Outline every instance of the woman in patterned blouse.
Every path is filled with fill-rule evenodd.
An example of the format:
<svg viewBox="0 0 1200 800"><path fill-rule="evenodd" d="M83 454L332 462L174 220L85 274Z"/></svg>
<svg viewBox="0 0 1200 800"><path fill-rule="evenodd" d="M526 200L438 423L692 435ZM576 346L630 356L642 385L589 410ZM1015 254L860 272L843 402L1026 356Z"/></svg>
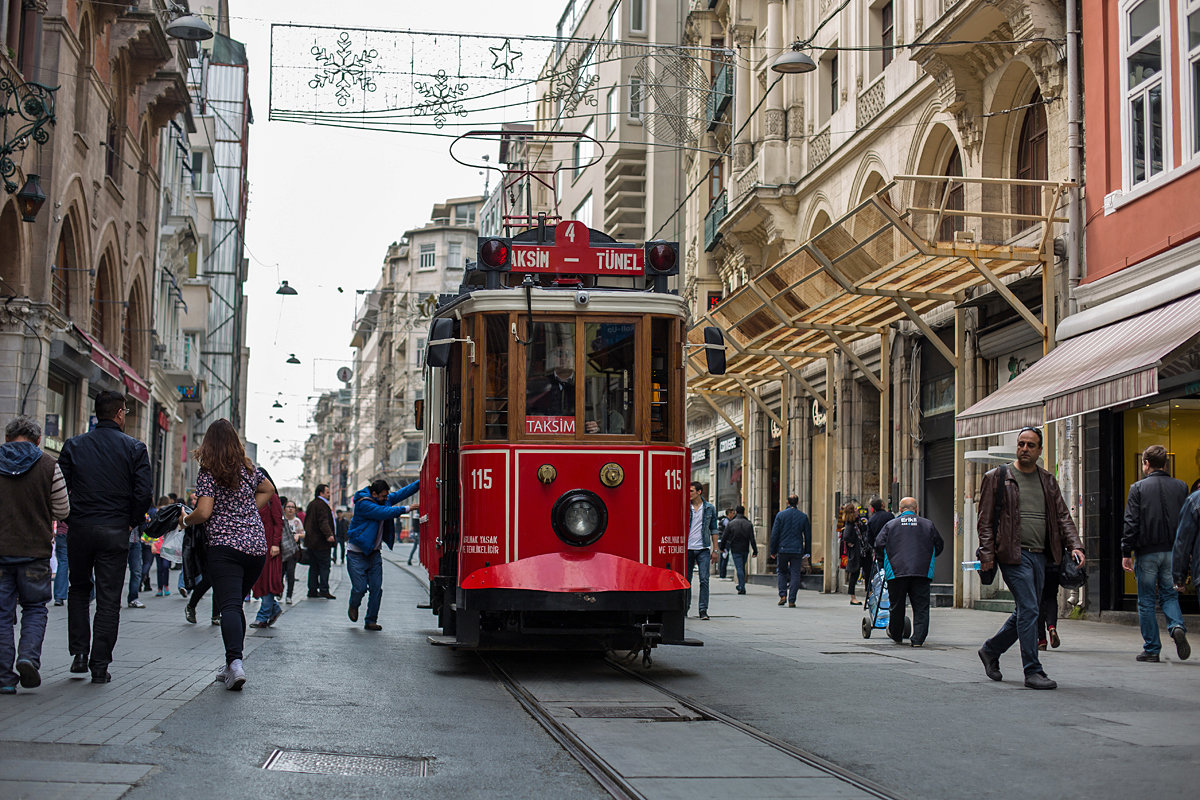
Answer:
<svg viewBox="0 0 1200 800"><path fill-rule="evenodd" d="M222 634L226 652L226 665L215 677L231 690L240 690L246 681L242 659L246 625L242 602L261 573L268 551L263 525L258 509L267 504L276 488L246 456L243 445L235 429L229 421L220 418L209 427L195 456L201 468L197 479L196 508L181 520L181 526L206 523L207 559L206 575L213 587L214 606L220 609Z"/></svg>

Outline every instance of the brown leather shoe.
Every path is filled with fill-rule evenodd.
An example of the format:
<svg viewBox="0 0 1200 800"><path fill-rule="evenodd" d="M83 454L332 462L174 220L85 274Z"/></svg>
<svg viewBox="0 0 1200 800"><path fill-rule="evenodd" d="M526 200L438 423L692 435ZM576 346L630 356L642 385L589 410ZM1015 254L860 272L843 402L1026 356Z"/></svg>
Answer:
<svg viewBox="0 0 1200 800"><path fill-rule="evenodd" d="M364 626L365 630L374 631L380 631L383 629L382 626L376 623L366 623Z"/></svg>

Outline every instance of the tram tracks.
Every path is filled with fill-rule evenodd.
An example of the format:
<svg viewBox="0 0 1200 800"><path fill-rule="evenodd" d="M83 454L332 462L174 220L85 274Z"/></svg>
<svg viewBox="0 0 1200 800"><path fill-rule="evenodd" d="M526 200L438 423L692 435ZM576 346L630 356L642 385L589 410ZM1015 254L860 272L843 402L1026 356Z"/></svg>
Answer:
<svg viewBox="0 0 1200 800"><path fill-rule="evenodd" d="M662 782L688 781L689 798L755 797L756 788L772 796L825 797L899 800L899 795L820 757L674 691L612 658L558 671L557 675L517 658L494 654L479 654L491 674L544 729L584 768L613 799L638 800L660 794ZM716 753L738 752L743 763L713 772ZM702 743L708 754L706 763L696 764L679 745ZM737 779L740 788L734 793L722 779Z"/></svg>

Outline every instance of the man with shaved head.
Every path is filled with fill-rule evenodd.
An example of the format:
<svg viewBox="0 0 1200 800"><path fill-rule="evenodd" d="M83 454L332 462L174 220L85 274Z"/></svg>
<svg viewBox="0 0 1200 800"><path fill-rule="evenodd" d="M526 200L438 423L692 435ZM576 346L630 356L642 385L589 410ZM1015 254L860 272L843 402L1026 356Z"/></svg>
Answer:
<svg viewBox="0 0 1200 800"><path fill-rule="evenodd" d="M934 569L934 560L944 547L943 539L931 520L918 516L918 504L914 497L904 497L899 504L900 516L886 523L876 538L875 549L887 583L891 607L888 634L897 643L902 643L906 605L910 600L913 610L912 647L923 647L929 629L930 590Z"/></svg>

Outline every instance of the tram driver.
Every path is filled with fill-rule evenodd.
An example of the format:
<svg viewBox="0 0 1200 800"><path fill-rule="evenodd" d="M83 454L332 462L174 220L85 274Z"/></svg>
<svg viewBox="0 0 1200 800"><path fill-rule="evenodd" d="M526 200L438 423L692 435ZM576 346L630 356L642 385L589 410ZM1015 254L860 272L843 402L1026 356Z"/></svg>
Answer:
<svg viewBox="0 0 1200 800"><path fill-rule="evenodd" d="M534 323L534 343L529 351L528 374L534 377L527 383L526 417L574 418L575 413L575 387L574 334L573 325L566 323ZM594 420L587 420L585 424L585 432L596 433L600 428Z"/></svg>

